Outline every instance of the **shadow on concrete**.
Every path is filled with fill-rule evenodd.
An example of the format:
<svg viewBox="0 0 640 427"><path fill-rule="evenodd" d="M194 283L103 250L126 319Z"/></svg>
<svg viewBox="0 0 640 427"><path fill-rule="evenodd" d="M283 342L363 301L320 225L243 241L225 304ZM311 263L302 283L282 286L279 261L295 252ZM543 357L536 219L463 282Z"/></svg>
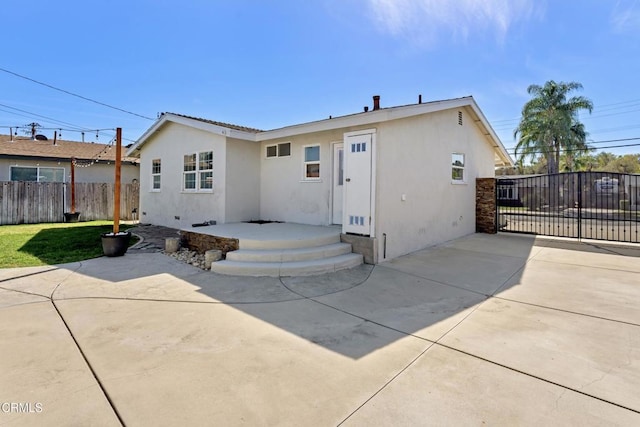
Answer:
<svg viewBox="0 0 640 427"><path fill-rule="evenodd" d="M226 304L242 312L345 356L358 359L409 335L436 342L482 302L509 283L515 283L536 247L534 238L502 238L498 236L472 235L467 238L419 251L375 266L365 265L353 269L317 276L275 278L224 276L190 266L160 253L132 253L119 258L102 258L85 261L55 292L54 299L100 298L192 303Z"/></svg>
<svg viewBox="0 0 640 427"><path fill-rule="evenodd" d="M542 239L520 235L482 235L476 234L438 246L419 251L375 266L365 265L352 269L323 275L300 277L245 277L220 275L185 264L160 253L130 253L118 258L99 258L82 262L73 273L61 280L52 281L51 286L61 283L55 290L54 300L93 298L207 304L224 304L337 353L358 359L409 335L434 342L441 338L488 298L518 285L528 262L544 249L547 257L559 256L552 249L568 249L576 251L620 254L637 257L640 251L636 249ZM65 230L46 230L40 244L53 239ZM35 277L14 280L14 288L27 279L31 284ZM43 275L54 274L44 270Z"/></svg>

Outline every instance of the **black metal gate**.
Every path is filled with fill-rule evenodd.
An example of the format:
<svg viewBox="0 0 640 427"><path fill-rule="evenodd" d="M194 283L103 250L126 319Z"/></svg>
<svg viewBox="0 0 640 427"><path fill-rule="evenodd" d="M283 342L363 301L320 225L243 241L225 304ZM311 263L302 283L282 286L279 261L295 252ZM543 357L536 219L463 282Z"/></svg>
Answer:
<svg viewBox="0 0 640 427"><path fill-rule="evenodd" d="M504 176L497 179L496 187L497 222L499 231L585 239L592 239L640 243L640 175L635 175L601 172L576 172L547 175L525 176Z"/></svg>

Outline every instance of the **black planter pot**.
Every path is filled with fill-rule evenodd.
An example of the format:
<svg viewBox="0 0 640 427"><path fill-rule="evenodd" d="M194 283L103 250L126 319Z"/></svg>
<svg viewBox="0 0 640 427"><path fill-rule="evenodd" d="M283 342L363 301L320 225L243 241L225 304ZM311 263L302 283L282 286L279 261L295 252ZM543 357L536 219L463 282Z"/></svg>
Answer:
<svg viewBox="0 0 640 427"><path fill-rule="evenodd" d="M116 234L108 233L101 234L102 242L103 252L105 256L112 257L123 256L126 252L128 248L131 236L131 233L129 231Z"/></svg>
<svg viewBox="0 0 640 427"><path fill-rule="evenodd" d="M75 213L68 212L64 212L65 222L70 223L75 223L79 222L79 218L80 212L73 212Z"/></svg>

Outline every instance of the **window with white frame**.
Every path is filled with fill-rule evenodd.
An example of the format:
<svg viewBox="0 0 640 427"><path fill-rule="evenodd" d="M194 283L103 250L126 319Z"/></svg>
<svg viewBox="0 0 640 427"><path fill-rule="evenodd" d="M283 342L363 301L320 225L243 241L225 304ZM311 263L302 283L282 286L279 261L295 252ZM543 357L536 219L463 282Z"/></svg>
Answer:
<svg viewBox="0 0 640 427"><path fill-rule="evenodd" d="M161 188L161 159L153 159L152 162L152 190L160 190Z"/></svg>
<svg viewBox="0 0 640 427"><path fill-rule="evenodd" d="M26 166L11 166L11 181L23 181L46 182L65 182L65 168L49 167L44 167L36 166L32 167Z"/></svg>
<svg viewBox="0 0 640 427"><path fill-rule="evenodd" d="M498 184L497 191L497 195L498 199L503 200L518 200L518 192L516 187L512 184L508 184L502 185Z"/></svg>
<svg viewBox="0 0 640 427"><path fill-rule="evenodd" d="M291 144L287 142L288 143L283 143L272 145L266 146L266 157L269 158L282 157L286 157L290 156L291 148Z"/></svg>
<svg viewBox="0 0 640 427"><path fill-rule="evenodd" d="M457 183L461 183L465 182L465 155L461 153L452 153L452 182Z"/></svg>
<svg viewBox="0 0 640 427"><path fill-rule="evenodd" d="M212 151L206 151L184 155L183 166L183 191L202 191L207 192L213 190L213 155Z"/></svg>
<svg viewBox="0 0 640 427"><path fill-rule="evenodd" d="M320 180L320 145L304 146L304 160L303 167L304 173L303 180Z"/></svg>
<svg viewBox="0 0 640 427"><path fill-rule="evenodd" d="M198 181L200 190L213 190L213 156L212 151L208 151L199 153L199 160L198 165L199 177Z"/></svg>

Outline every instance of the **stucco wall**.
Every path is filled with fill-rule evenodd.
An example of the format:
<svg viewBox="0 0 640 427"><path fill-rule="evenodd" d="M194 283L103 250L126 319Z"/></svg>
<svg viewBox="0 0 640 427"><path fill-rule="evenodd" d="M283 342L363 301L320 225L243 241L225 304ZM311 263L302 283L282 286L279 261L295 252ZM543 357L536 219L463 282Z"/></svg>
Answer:
<svg viewBox="0 0 640 427"><path fill-rule="evenodd" d="M374 234L378 242L378 255L381 262L385 251L388 259L475 232L475 178L494 176L494 155L492 147L464 109L453 109L430 114L366 126L362 129L375 129L377 149L376 164L377 170L376 181L377 193L375 203L376 214ZM354 128L343 129L262 142L260 155L262 167L260 210L262 219L267 219L318 225L331 224L331 157L332 143L342 141L345 133L360 129ZM321 180L317 182L302 182L303 166L303 146L321 144ZM465 154L465 184L453 184L451 177L451 156L453 152ZM291 141L291 157L266 158L266 146ZM458 125L458 111L462 112L463 125ZM386 232L386 245L383 237Z"/></svg>
<svg viewBox="0 0 640 427"><path fill-rule="evenodd" d="M229 138L227 142L226 174L226 222L237 222L255 219L260 219L260 144L255 142L240 140Z"/></svg>
<svg viewBox="0 0 640 427"><path fill-rule="evenodd" d="M328 224L331 167L330 160L330 142L331 137L329 133L320 133L304 137L298 136L288 139L262 142L260 154L262 175L260 191L260 209L261 219L318 225ZM303 182L303 145L320 144L320 180ZM266 145L291 142L291 154L287 157L280 157L266 158ZM337 139L341 141L342 137L339 133Z"/></svg>
<svg viewBox="0 0 640 427"><path fill-rule="evenodd" d="M297 136L289 138L262 142L260 152L261 166L260 207L261 219L316 225L330 225L332 221L331 207L332 163L332 142L343 142L344 133L359 129L355 127L335 130ZM303 173L304 145L320 145L320 179L316 181L303 181ZM291 142L291 155L287 157L266 158L266 146L287 142Z"/></svg>
<svg viewBox="0 0 640 427"><path fill-rule="evenodd" d="M65 168L65 182L70 182L70 163L65 161L61 162L55 161L39 161L28 159L0 159L0 181L11 181L11 166L27 166L32 167L39 166L44 167ZM115 177L114 163L109 164L105 163L98 163L86 168L76 167L75 174L76 182L85 182L110 183L114 181ZM131 183L133 179L139 179L139 169L138 165L122 164L122 183Z"/></svg>
<svg viewBox="0 0 640 427"><path fill-rule="evenodd" d="M206 132L170 122L155 133L142 149L140 168L141 222L177 228L187 227L192 224L210 220L215 220L221 223L225 221L226 151L226 137ZM213 192L205 193L186 192L182 190L183 170L183 159L185 154L213 150ZM152 159L161 159L161 191L153 191L151 173Z"/></svg>
<svg viewBox="0 0 640 427"><path fill-rule="evenodd" d="M379 244L378 252L380 261L393 258L426 247L466 235L475 232L475 178L480 177L489 177L494 175L494 157L493 150L472 120L463 109L463 126L458 125L458 110L449 110L441 112L384 123L377 127L377 165L376 234ZM451 177L451 155L455 152L465 154L465 184L453 184Z"/></svg>

